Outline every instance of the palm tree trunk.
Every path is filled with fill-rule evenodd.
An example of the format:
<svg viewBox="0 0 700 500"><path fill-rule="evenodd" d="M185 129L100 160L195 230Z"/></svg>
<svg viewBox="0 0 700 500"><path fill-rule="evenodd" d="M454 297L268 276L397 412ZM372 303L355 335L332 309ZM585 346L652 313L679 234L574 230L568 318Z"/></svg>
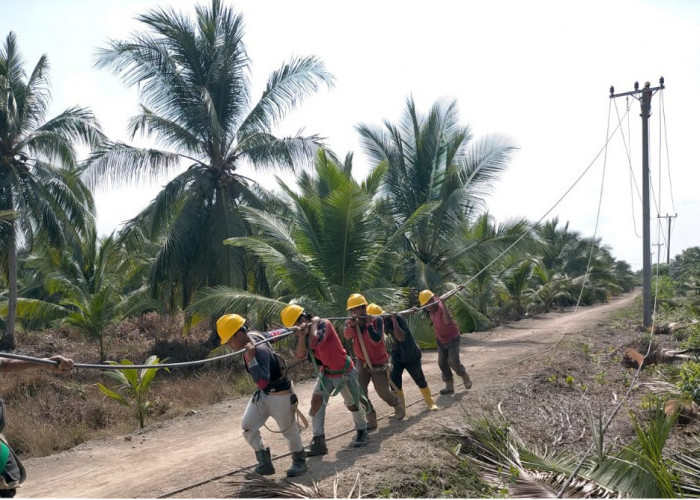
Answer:
<svg viewBox="0 0 700 500"><path fill-rule="evenodd" d="M16 242L15 224L12 220L8 240L8 283L9 287L8 304L8 312L6 322L5 331L0 342L0 349L5 350L15 350L15 329L18 292L17 277L17 265Z"/></svg>

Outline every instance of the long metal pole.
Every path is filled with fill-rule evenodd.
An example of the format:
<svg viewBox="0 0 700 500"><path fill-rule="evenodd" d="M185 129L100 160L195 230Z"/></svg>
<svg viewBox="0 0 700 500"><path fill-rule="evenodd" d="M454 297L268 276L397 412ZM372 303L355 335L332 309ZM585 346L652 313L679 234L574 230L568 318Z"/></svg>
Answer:
<svg viewBox="0 0 700 500"><path fill-rule="evenodd" d="M649 176L649 141L648 118L650 117L652 92L649 88L650 84L647 81L641 96L642 140L642 151L643 219L643 327L650 327L652 323L651 294L651 248L650 225L650 199Z"/></svg>

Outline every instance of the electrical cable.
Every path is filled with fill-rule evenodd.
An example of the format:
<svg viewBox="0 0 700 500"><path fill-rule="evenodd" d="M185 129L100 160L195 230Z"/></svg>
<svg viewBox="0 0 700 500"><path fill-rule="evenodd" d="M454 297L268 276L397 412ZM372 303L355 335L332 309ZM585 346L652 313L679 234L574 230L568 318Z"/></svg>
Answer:
<svg viewBox="0 0 700 500"><path fill-rule="evenodd" d="M633 183L636 190L638 198L641 203L641 197L632 166L631 151L631 144L629 149L623 132L622 134L622 138L625 151L628 160L631 200L631 211L635 236L639 238L643 237L638 233L637 227L634 206L635 201L634 198ZM630 131L629 112L630 109L629 104L629 96L626 99L628 137L631 137ZM617 105L615 100L615 108L619 123L621 123L621 119Z"/></svg>
<svg viewBox="0 0 700 500"><path fill-rule="evenodd" d="M150 365L122 364L96 364L74 363L73 368L81 368L105 370L131 370L135 369L178 368L196 366L228 358L245 352L247 348L243 348L236 351L226 354L194 361L154 364ZM58 366L60 362L46 358L38 358L29 356L10 353L0 352L0 358L5 358L22 360L31 362L37 364L42 364ZM254 346L266 343L275 342L280 339L295 333L295 328L290 330L277 336L254 343Z"/></svg>
<svg viewBox="0 0 700 500"><path fill-rule="evenodd" d="M664 93L663 90L660 94L660 101L661 115L663 118L663 127L665 143L666 156L668 177L669 179L669 189L671 201L674 213L677 213L673 194L673 190L670 167L670 160L668 144L668 137L666 123L665 108Z"/></svg>

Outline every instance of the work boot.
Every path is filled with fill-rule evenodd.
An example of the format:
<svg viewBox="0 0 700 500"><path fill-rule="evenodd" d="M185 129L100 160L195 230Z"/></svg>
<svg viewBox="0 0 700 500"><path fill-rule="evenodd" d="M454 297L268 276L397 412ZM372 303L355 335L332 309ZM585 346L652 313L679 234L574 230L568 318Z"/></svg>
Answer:
<svg viewBox="0 0 700 500"><path fill-rule="evenodd" d="M445 381L445 387L438 392L443 395L450 394L454 393L454 383L453 379L450 379Z"/></svg>
<svg viewBox="0 0 700 500"><path fill-rule="evenodd" d="M275 473L275 470L271 460L270 448L265 449L260 451L255 451L256 458L258 461L258 465L255 467L254 472L261 475L271 475Z"/></svg>
<svg viewBox="0 0 700 500"><path fill-rule="evenodd" d="M438 407L434 401L430 389L427 385L425 388L421 388L420 391L424 399L425 403L429 410L433 411L438 410Z"/></svg>
<svg viewBox="0 0 700 500"><path fill-rule="evenodd" d="M472 383L469 376L467 372L466 372L462 375L461 376L463 380L464 384L464 385L467 390L471 388L472 387Z"/></svg>
<svg viewBox="0 0 700 500"><path fill-rule="evenodd" d="M357 448L366 446L369 442L369 438L367 430L363 429L358 429L356 437L352 443L352 447Z"/></svg>
<svg viewBox="0 0 700 500"><path fill-rule="evenodd" d="M394 413L393 418L397 420L402 420L405 416L405 406L403 400L403 398L399 397L397 397L397 403L394 407Z"/></svg>
<svg viewBox="0 0 700 500"><path fill-rule="evenodd" d="M367 430L373 430L377 429L377 418L376 411L373 410L373 411L367 414L366 413Z"/></svg>
<svg viewBox="0 0 700 500"><path fill-rule="evenodd" d="M304 451L307 457L311 456L324 455L328 453L328 449L326 443L324 434L320 435L313 437L310 445L304 448Z"/></svg>
<svg viewBox="0 0 700 500"><path fill-rule="evenodd" d="M306 454L303 450L298 452L292 452L292 467L286 471L286 477L296 477L304 474L307 470Z"/></svg>

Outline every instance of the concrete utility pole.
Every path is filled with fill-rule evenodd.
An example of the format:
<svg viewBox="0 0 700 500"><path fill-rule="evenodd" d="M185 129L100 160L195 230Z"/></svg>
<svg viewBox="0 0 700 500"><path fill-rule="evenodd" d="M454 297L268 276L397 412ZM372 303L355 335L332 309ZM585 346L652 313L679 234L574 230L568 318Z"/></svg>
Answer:
<svg viewBox="0 0 700 500"><path fill-rule="evenodd" d="M670 263L670 251L671 229L671 219L677 217L677 213L673 215L668 215L662 216L658 215L657 218L666 218L667 220L667 243L666 241L667 247L667 260L666 262L668 266Z"/></svg>
<svg viewBox="0 0 700 500"><path fill-rule="evenodd" d="M633 91L618 94L614 94L614 87L610 86L610 98L631 95L640 101L642 122L642 173L643 195L643 278L643 327L650 327L652 323L651 280L651 248L650 225L650 214L649 161L649 138L648 119L651 113L651 98L655 92L664 88L664 78L661 76L658 87L651 88L650 83L646 82L643 89L639 91L639 83L635 82ZM638 93L642 96L637 97Z"/></svg>

